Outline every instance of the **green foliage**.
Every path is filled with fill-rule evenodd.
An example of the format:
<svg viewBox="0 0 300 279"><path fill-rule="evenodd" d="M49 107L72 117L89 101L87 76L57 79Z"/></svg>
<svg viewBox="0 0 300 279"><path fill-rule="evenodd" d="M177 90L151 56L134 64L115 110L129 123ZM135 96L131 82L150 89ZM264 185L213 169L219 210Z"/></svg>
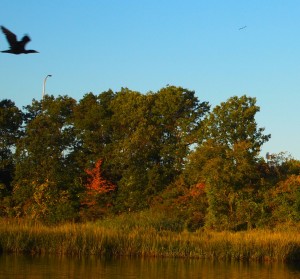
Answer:
<svg viewBox="0 0 300 279"><path fill-rule="evenodd" d="M204 131L204 139L212 139L215 143L232 148L237 142L245 142L249 143L248 153L249 152L253 153L253 157L259 154L261 146L270 139L270 135L263 135L264 128L257 128L257 124L255 120L255 115L261 109L256 104L256 99L244 95L240 97L235 96L230 98L213 109L206 121Z"/></svg>
<svg viewBox="0 0 300 279"><path fill-rule="evenodd" d="M17 214L28 216L32 218L43 219L46 221L70 219L69 209L66 209L66 203L77 203L69 198L77 196L71 194L74 180L72 176L75 172L75 168L70 160L72 152L75 148L76 140L71 120L73 107L75 106L75 100L68 97L59 97L55 99L53 96L46 96L42 102L33 101L32 106L26 106L26 125L23 137L17 142L16 157L16 173L14 179L14 186L13 197ZM58 212L64 212L64 214Z"/></svg>
<svg viewBox="0 0 300 279"><path fill-rule="evenodd" d="M105 162L106 166L117 180L118 188L117 204L120 210L139 210L149 205L148 200L159 193L179 175L184 167L184 161L190 151L190 146L197 141L196 134L200 129L201 119L209 109L208 103L199 103L194 92L180 87L169 86L155 93L151 92L145 95L126 89L116 93L110 107L113 114L111 119L113 128L112 141L109 145L110 154Z"/></svg>
<svg viewBox="0 0 300 279"><path fill-rule="evenodd" d="M100 157L106 159L110 152L107 147L112 142L112 125L111 120L112 114L110 106L115 94L111 91L101 93L97 96L91 93L85 95L74 108L73 118L77 141L76 152L73 159L76 160L82 169L86 169Z"/></svg>
<svg viewBox="0 0 300 279"><path fill-rule="evenodd" d="M245 224L249 227L252 227L259 217L259 200L254 198L258 195L257 191L260 179L257 165L260 148L263 143L268 140L269 136L263 135L263 128L257 128L255 120L255 114L260 110L255 104L255 98L241 97L232 97L227 102L215 107L204 122L202 140L199 145L191 156L186 169L186 174L189 178L190 182L195 184L201 182L205 183L208 205L208 211L206 217L206 226L220 230L237 228ZM257 208L252 212L252 208Z"/></svg>
<svg viewBox="0 0 300 279"><path fill-rule="evenodd" d="M260 109L256 104L256 99L247 96L233 97L215 107L211 112L208 102L200 102L194 91L182 87L168 86L157 91L144 94L124 88L117 92L109 90L96 95L88 93L78 102L67 96L46 96L40 101L35 100L21 111L9 100L0 101L0 215L25 217L51 224L69 221L82 221L102 219L115 214L144 212L149 208L156 220L152 225L156 230L191 231L207 228L218 230L242 230L288 223L299 222L300 194L299 188L300 162L283 153L267 155L266 161L260 155L261 147L271 136L264 134L264 128L258 128L254 117ZM114 186L113 191L101 192L104 180ZM101 173L92 171L101 157ZM93 183L88 170L93 172Z"/></svg>
<svg viewBox="0 0 300 279"><path fill-rule="evenodd" d="M15 106L15 103L10 100L5 99L5 100L0 101L0 198L4 197L10 194L12 189L11 183L13 179L15 167L13 156L16 142L21 135L22 134L21 127L23 120L23 115L21 111Z"/></svg>

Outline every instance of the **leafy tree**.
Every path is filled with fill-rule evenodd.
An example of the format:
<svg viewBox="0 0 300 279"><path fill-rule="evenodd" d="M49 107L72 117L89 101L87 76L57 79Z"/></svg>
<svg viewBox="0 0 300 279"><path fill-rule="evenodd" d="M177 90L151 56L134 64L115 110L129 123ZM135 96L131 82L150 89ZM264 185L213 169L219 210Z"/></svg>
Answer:
<svg viewBox="0 0 300 279"><path fill-rule="evenodd" d="M289 222L296 219L286 212L286 216L283 212L286 210L294 211L293 207L296 201L294 196L293 201L288 203L285 199L289 195L288 192L297 190L288 185L297 185L296 180L300 173L300 161L293 159L287 152L281 152L277 154L273 153L266 156L267 161L260 162L260 170L262 186L263 206L263 217L261 221L263 226L276 226L277 223ZM285 206L282 206L284 202ZM295 196L296 192L294 192Z"/></svg>
<svg viewBox="0 0 300 279"><path fill-rule="evenodd" d="M184 164L186 156L189 154L191 146L197 142L197 135L201 127L201 121L210 108L207 102L200 103L194 92L181 87L169 86L162 89L156 94L154 106L152 111L154 121L159 133L159 139L161 144L160 159L161 165L167 168L170 166L170 170L175 171L181 171ZM170 173L170 177L174 177L174 173Z"/></svg>
<svg viewBox="0 0 300 279"><path fill-rule="evenodd" d="M142 93L123 88L117 93L109 90L98 95L86 94L78 103L68 96L47 96L41 101L33 101L22 113L9 99L0 102L0 150L1 154L0 169L0 198L12 194L10 201L16 214L50 222L57 222L79 218L85 220L98 218L112 212L133 211L148 207L166 213L161 225L175 230L188 229L192 231L205 225L210 228L235 230L250 228L268 223L297 222L299 218L299 204L298 177L300 173L300 163L283 153L269 155L266 161L259 156L261 147L271 136L264 134L264 129L258 127L254 117L259 110L255 98L244 96L231 98L217 106L209 113L209 103L199 101L194 92L181 87L168 86L156 92Z"/></svg>
<svg viewBox="0 0 300 279"><path fill-rule="evenodd" d="M156 93L150 92L145 95L127 89L123 89L117 93L111 104L113 129L113 139L111 144L112 158L108 160L112 167L119 176L118 191L118 197L119 203L124 205L125 208L136 209L148 206L150 199L161 191L179 175L183 168L185 159L190 150L189 147L198 140L195 135L200 128L201 119L209 109L208 103L199 103L199 102L194 92L180 87L169 86L160 90Z"/></svg>
<svg viewBox="0 0 300 279"><path fill-rule="evenodd" d="M104 194L115 190L116 186L102 177L101 167L103 160L99 159L101 160L96 161L95 168L91 170L87 169L86 172L90 177L88 179L87 189L93 193L98 194Z"/></svg>
<svg viewBox="0 0 300 279"><path fill-rule="evenodd" d="M101 167L102 167L103 160L99 159L95 164L94 168L85 170L88 176L86 186L85 184L86 190L83 194L83 197L81 203L84 208L81 212L82 218L87 219L96 219L102 216L100 215L105 213L108 208L112 205L107 198L108 194L116 190L116 185L105 179L103 176Z"/></svg>
<svg viewBox="0 0 300 279"><path fill-rule="evenodd" d="M297 160L293 159L291 155L286 152L281 152L277 154L275 153L269 154L271 153L267 153L266 158L270 174L270 177L273 181L273 185L275 185L278 181L283 180L288 176L293 174L297 175L300 174L300 162Z"/></svg>
<svg viewBox="0 0 300 279"><path fill-rule="evenodd" d="M271 209L271 216L269 220L269 225L274 226L284 223L295 223L299 222L300 218L300 175L289 175L286 179L279 182L276 186L269 190L266 196L266 201L267 206Z"/></svg>
<svg viewBox="0 0 300 279"><path fill-rule="evenodd" d="M204 183L208 201L208 210L206 218L206 226L218 229L237 229L245 224L246 226L251 227L257 222L260 217L261 208L260 199L258 192L260 184L260 177L258 165L259 159L259 154L262 144L268 140L270 136L263 134L264 128L258 128L255 119L255 114L260 110L255 104L256 100L253 98L242 96L241 98L233 97L217 106L213 110L204 122L202 134L200 138L199 145L195 151L191 156L185 173L190 177L190 183L195 184L200 182Z"/></svg>
<svg viewBox="0 0 300 279"><path fill-rule="evenodd" d="M188 188L187 182L185 180L184 176L181 175L178 179L167 186L165 190L154 198L151 203L151 209L154 213L156 211L164 214L166 222L170 225L172 224L170 229L178 231L185 229L191 231L195 231L203 227L204 225L207 206L207 199L205 191L205 186L203 183L199 183Z"/></svg>
<svg viewBox="0 0 300 279"><path fill-rule="evenodd" d="M15 103L10 100L5 99L5 100L0 101L0 198L1 198L11 193L11 183L14 175L14 171L15 167L13 157L16 143L22 132L21 127L23 121L23 117L22 113L15 105Z"/></svg>
<svg viewBox="0 0 300 279"><path fill-rule="evenodd" d="M258 128L255 119L255 114L261 110L256 104L256 98L248 97L244 95L240 97L235 96L230 98L226 101L215 107L209 116L206 121L206 126L204 130L204 135L205 139L212 139L216 143L231 148L238 142L247 142L250 144L248 150L251 153L255 156L259 154L262 145L270 139L270 135L263 135L265 128Z"/></svg>
<svg viewBox="0 0 300 279"><path fill-rule="evenodd" d="M97 96L91 93L85 95L78 103L74 109L74 113L73 117L75 130L78 143L75 159L81 167L83 169L87 168L94 164L99 157L106 159L110 152L108 146L112 141L112 122L111 124L112 112L109 106L116 95L110 90L100 94Z"/></svg>
<svg viewBox="0 0 300 279"><path fill-rule="evenodd" d="M56 99L52 96L46 96L41 102L33 101L32 105L26 107L26 126L23 137L19 140L17 146L16 173L14 181L14 191L13 195L16 205L17 214L23 214L35 218L43 219L55 222L70 218L74 218L75 214L76 200L76 188L74 185L74 177L76 177L76 168L71 160L76 144L76 139L72 122L72 117L73 109L76 103L74 99L64 96L60 96ZM64 201L69 200L69 203Z"/></svg>
<svg viewBox="0 0 300 279"><path fill-rule="evenodd" d="M117 182L118 186L118 190L116 204L116 211L131 210L136 210L145 207L147 203L145 192L148 182L148 173L151 173L152 161L157 155L157 150L155 147L155 130L153 126L150 122L151 117L150 113L152 105L152 100L146 96L134 91L123 88L121 91L116 93L115 97L110 106L112 113L111 123L112 131L112 141L107 147L110 153L107 160L105 160L106 166L113 175L113 180Z"/></svg>

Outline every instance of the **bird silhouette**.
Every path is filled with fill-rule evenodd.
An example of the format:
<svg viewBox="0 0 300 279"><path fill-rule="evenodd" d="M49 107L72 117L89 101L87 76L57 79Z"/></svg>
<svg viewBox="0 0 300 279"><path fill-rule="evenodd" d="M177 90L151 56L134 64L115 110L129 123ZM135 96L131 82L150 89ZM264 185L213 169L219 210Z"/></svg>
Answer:
<svg viewBox="0 0 300 279"><path fill-rule="evenodd" d="M38 53L38 51L34 50L26 50L25 47L27 43L31 41L30 37L27 35L23 36L22 40L20 41L18 41L16 35L9 30L3 26L1 26L1 29L2 31L5 35L10 47L8 50L1 51L2 53L6 53L17 54L15 55L21 54Z"/></svg>

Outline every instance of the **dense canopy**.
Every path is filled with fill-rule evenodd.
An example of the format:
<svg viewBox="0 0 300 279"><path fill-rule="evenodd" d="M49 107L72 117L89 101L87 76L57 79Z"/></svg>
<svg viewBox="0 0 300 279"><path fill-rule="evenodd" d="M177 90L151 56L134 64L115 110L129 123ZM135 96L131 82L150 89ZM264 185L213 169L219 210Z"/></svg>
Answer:
<svg viewBox="0 0 300 279"><path fill-rule="evenodd" d="M229 229L236 230L298 221L300 216L300 163L285 154L273 154L266 159L260 156L262 146L271 136L264 134L264 128L258 127L254 117L260 108L256 104L256 99L248 96L233 97L211 109L208 102L199 100L195 92L181 87L168 86L157 91L144 94L124 88L117 92L109 90L99 94L87 93L79 102L68 96L46 96L40 101L35 100L21 111L11 100L1 100L0 105L0 197L1 201L0 215L37 219L49 223L93 220L124 212L152 209L164 212L169 221L179 223L181 228L194 230L205 226L216 230Z"/></svg>

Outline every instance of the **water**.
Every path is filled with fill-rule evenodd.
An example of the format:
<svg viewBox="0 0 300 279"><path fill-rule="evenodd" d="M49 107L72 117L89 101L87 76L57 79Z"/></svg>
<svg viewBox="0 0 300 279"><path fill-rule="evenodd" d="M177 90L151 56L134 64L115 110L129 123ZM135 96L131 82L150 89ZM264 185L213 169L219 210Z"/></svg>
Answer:
<svg viewBox="0 0 300 279"><path fill-rule="evenodd" d="M300 264L291 265L275 263L260 264L256 263L226 263L198 260L174 259L157 259L153 258L147 259L131 259L127 258L115 259L100 259L96 257L78 258L74 257L42 256L0 255L0 279L20 278L25 279L53 278L57 279L66 278L84 279L95 278L108 279L125 278L136 279L140 278L147 279L159 278L170 279L182 278L186 279L191 278L220 279L218 278L239 279L253 279L257 278L262 279L279 279L300 278Z"/></svg>

